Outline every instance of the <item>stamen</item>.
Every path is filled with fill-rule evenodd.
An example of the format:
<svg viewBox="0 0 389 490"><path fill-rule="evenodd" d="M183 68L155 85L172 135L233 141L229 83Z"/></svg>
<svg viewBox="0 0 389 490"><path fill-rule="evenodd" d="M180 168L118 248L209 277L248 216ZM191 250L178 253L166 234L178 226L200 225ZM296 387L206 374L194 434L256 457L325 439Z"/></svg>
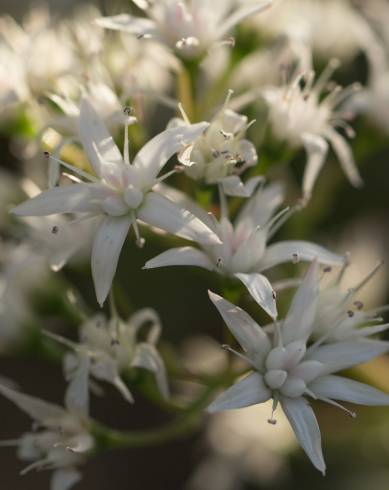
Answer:
<svg viewBox="0 0 389 490"><path fill-rule="evenodd" d="M318 77L314 87L316 93L320 94L333 74L336 69L340 66L340 62L339 60L334 58L335 59L331 59L327 65Z"/></svg>
<svg viewBox="0 0 389 490"><path fill-rule="evenodd" d="M346 252L344 256L344 263L342 266L336 279L335 282L336 285L339 285L342 280L344 276L344 274L347 268L350 264L350 253L348 252Z"/></svg>
<svg viewBox="0 0 389 490"><path fill-rule="evenodd" d="M342 405L335 401L329 398L323 397L318 397L318 399L334 406L346 412L350 417L355 419L357 415L355 412L351 411Z"/></svg>
<svg viewBox="0 0 389 490"><path fill-rule="evenodd" d="M133 108L126 106L123 110L124 114L128 117L125 123L124 144L124 151L123 149L124 157L124 162L128 165L130 165L129 150L129 139L128 130L130 118L132 116L133 112Z"/></svg>
<svg viewBox="0 0 389 490"><path fill-rule="evenodd" d="M222 344L222 349L235 355L246 362L255 367L253 363L248 357L243 354L240 353L227 344Z"/></svg>
<svg viewBox="0 0 389 490"><path fill-rule="evenodd" d="M145 243L145 239L141 237L138 224L137 221L136 216L134 212L132 212L132 223L133 225L136 238L136 244L139 248L143 248L143 247Z"/></svg>
<svg viewBox="0 0 389 490"><path fill-rule="evenodd" d="M100 181L100 180L79 168L72 165L51 155L49 152L44 152L45 157L65 167L79 175L90 181L95 183Z"/></svg>
<svg viewBox="0 0 389 490"><path fill-rule="evenodd" d="M274 418L274 414L278 405L278 400L275 396L273 399L273 400L271 416L267 421L268 423L272 425L276 425L277 424L277 420Z"/></svg>
<svg viewBox="0 0 389 490"><path fill-rule="evenodd" d="M363 288L383 265L384 261L379 261L374 267L360 283L353 288L354 292L357 292Z"/></svg>
<svg viewBox="0 0 389 490"><path fill-rule="evenodd" d="M180 101L178 104L179 113L180 112L182 117L185 122L189 125L191 124L190 120L187 114L184 109L183 105Z"/></svg>

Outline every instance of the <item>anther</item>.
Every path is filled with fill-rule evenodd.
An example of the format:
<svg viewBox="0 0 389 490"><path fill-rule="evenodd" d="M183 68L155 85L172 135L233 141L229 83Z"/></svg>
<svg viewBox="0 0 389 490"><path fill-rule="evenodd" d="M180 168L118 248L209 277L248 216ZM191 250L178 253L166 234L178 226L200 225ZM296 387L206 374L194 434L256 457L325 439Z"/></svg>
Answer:
<svg viewBox="0 0 389 490"><path fill-rule="evenodd" d="M273 300L276 300L276 293L273 289L272 291L272 296Z"/></svg>
<svg viewBox="0 0 389 490"><path fill-rule="evenodd" d="M326 266L323 268L323 272L328 273L332 271L332 267L330 266Z"/></svg>
<svg viewBox="0 0 389 490"><path fill-rule="evenodd" d="M292 256L292 263L295 264L299 263L300 262L300 258L298 254L297 253L293 253Z"/></svg>
<svg viewBox="0 0 389 490"><path fill-rule="evenodd" d="M221 267L223 264L223 258L221 257L219 257L216 262L216 265L217 267Z"/></svg>
<svg viewBox="0 0 389 490"><path fill-rule="evenodd" d="M44 153L43 153L45 158L50 158L50 153L48 151L44 151Z"/></svg>
<svg viewBox="0 0 389 490"><path fill-rule="evenodd" d="M130 106L125 106L123 109L124 114L125 114L129 116L133 114L134 113L134 109Z"/></svg>
<svg viewBox="0 0 389 490"><path fill-rule="evenodd" d="M59 230L59 227L55 225L55 226L52 227L51 232L53 234L57 234Z"/></svg>
<svg viewBox="0 0 389 490"><path fill-rule="evenodd" d="M362 301L358 300L357 300L353 302L354 306L359 310L362 310L364 306L364 303Z"/></svg>
<svg viewBox="0 0 389 490"><path fill-rule="evenodd" d="M354 316L354 312L352 310L348 310L347 313L348 317L352 318Z"/></svg>

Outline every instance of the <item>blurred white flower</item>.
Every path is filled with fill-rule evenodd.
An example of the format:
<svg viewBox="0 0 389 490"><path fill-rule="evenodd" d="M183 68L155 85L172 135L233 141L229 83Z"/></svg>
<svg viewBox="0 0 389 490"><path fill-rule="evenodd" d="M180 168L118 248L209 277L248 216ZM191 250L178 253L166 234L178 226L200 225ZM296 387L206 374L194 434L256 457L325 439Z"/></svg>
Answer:
<svg viewBox="0 0 389 490"><path fill-rule="evenodd" d="M235 384L215 400L208 408L209 412L246 407L273 399L272 414L268 422L275 425L274 412L280 403L293 429L300 444L316 468L325 474L325 465L322 453L320 430L313 411L306 400L305 395L326 402L344 409L354 417L353 413L338 404L335 400L367 405L389 405L389 395L367 385L332 374L367 361L389 351L389 343L385 341L358 338L326 344L327 334L312 343L310 340L314 329L319 297L320 268L316 259L311 265L301 285L295 295L286 318L280 322L275 322L272 335L268 334L244 311L211 292L210 297L229 328L244 350L244 354L238 353L228 346L226 348L247 361L253 372ZM331 328L336 329L338 325L334 324Z"/></svg>
<svg viewBox="0 0 389 490"><path fill-rule="evenodd" d="M152 139L139 151L131 165L129 160L127 127L126 125L124 158L103 123L88 100L84 99L81 106L79 128L80 138L96 176L89 174L64 162L60 163L87 180L87 184L77 178L77 183L50 189L14 208L13 213L19 216L44 216L67 213L71 214L80 213L86 218L101 216L102 221L95 236L92 253L92 272L98 301L101 306L108 295L117 266L121 250L129 230L133 225L139 246L143 243L139 233L138 220L185 238L205 243L216 243L220 240L207 226L192 214L160 194L152 190L156 184L168 176L171 172L158 179L158 174L172 156L194 140L204 131L208 124L203 123L167 130Z"/></svg>
<svg viewBox="0 0 389 490"><path fill-rule="evenodd" d="M230 91L224 105L211 121L209 126L204 133L180 154L179 161L184 165L186 174L196 180L203 180L208 184L221 184L226 195L249 197L262 177L254 177L244 185L239 176L248 168L256 165L258 158L255 147L249 140L245 139L245 133L254 121L249 123L247 116L241 115L233 111L228 107L232 91ZM173 120L170 126L182 126L190 123L184 113L185 120L179 119Z"/></svg>
<svg viewBox="0 0 389 490"><path fill-rule="evenodd" d="M89 402L89 378L107 382L115 386L127 401L133 402L133 398L121 375L134 368L142 368L151 372L155 377L158 388L162 396L166 398L170 395L164 364L156 348L161 332L160 320L156 312L151 309L142 309L130 317L128 321L124 322L116 318L107 321L104 316L99 315L86 322L80 329L80 343L78 344L57 335L48 333L50 337L70 347L74 352L67 355L64 360L66 378L70 381L66 396L66 400L73 400L73 404L81 407L87 407ZM143 326L148 326L149 331L145 341L138 341L139 333Z"/></svg>
<svg viewBox="0 0 389 490"><path fill-rule="evenodd" d="M350 147L345 139L336 129L344 129L349 136L353 136L354 132L347 122L349 113L340 105L358 90L360 85L354 84L344 89L337 86L328 91L324 98L322 97L333 71L339 64L333 59L327 67L315 81L314 72L302 73L298 70L292 77L289 83L282 87L271 87L263 89L263 95L269 107L269 118L273 134L277 139L284 140L293 147L304 146L308 156L308 160L304 174L303 183L303 193L306 200L310 198L316 180L326 158L329 142L334 150L347 177L352 185L359 187L363 184Z"/></svg>
<svg viewBox="0 0 389 490"><path fill-rule="evenodd" d="M145 11L146 17L137 17L126 14L98 19L96 23L102 27L127 32L141 38L153 38L167 45L184 58L193 58L201 55L218 42L223 40L237 24L246 18L265 9L271 5L272 0L259 0L251 3L247 2L239 4L234 0L216 0L211 3L205 0L195 0L190 2L186 0L161 0L157 2L145 0L132 0L138 7Z"/></svg>
<svg viewBox="0 0 389 490"><path fill-rule="evenodd" d="M185 247L170 249L145 263L144 269L148 269L167 266L184 265L196 266L216 271L224 275L235 277L243 282L252 296L265 311L273 318L277 317L275 294L269 280L261 273L281 263L303 260L310 261L317 257L322 264L340 265L344 262L343 258L314 243L305 241L282 241L268 246L268 242L294 210L285 209L279 213L275 214L278 207L282 204L284 196L282 187L276 183L263 189L261 187L239 213L233 225L225 214L219 222L209 217L207 222L218 235L223 244L202 246L202 251L192 247ZM192 206L191 211L195 213L201 213ZM204 221L208 218L203 216Z"/></svg>
<svg viewBox="0 0 389 490"><path fill-rule="evenodd" d="M51 490L68 490L81 480L81 474L76 468L85 462L88 453L93 449L94 441L88 430L88 421L87 414L80 414L69 404L64 408L24 394L0 384L0 393L33 419L35 430L24 434L18 440L1 442L1 445L17 446L18 456L21 460L31 462L22 472L23 475L32 470L54 470L51 482Z"/></svg>

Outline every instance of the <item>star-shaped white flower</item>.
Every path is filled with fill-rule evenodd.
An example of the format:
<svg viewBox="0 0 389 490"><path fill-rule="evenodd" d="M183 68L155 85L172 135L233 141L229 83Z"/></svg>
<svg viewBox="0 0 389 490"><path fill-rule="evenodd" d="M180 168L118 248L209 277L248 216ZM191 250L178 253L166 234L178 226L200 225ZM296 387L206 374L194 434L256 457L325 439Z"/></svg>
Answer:
<svg viewBox="0 0 389 490"><path fill-rule="evenodd" d="M54 470L51 482L51 490L68 490L81 480L81 474L76 468L85 462L87 454L93 449L94 441L88 430L88 423L87 412L80 413L69 399L65 408L16 391L4 385L0 385L0 393L32 418L35 426L40 429L23 434L18 440L2 442L2 445L17 446L19 459L31 462L21 473L25 474L34 469L41 470L45 469Z"/></svg>
<svg viewBox="0 0 389 490"><path fill-rule="evenodd" d="M102 27L127 32L141 38L152 38L158 40L171 48L184 58L192 58L200 56L217 42L222 40L235 26L248 17L264 10L271 5L272 0L260 0L244 4L239 6L235 0L218 0L211 2L204 0L161 0L157 2L145 0L132 0L136 5L144 11L147 17L138 17L126 14L98 19L96 23Z"/></svg>
<svg viewBox="0 0 389 490"><path fill-rule="evenodd" d="M133 226L139 246L143 242L139 233L138 220L184 238L210 244L219 242L218 237L202 222L191 213L159 193L154 191L153 187L168 175L158 178L158 174L172 156L199 136L207 127L209 123L200 123L189 126L166 130L152 139L140 150L131 165L128 154L128 137L126 132L124 158L103 123L88 100L84 98L80 109L79 132L82 144L96 175L90 174L63 162L60 163L87 180L50 189L14 208L12 212L19 216L45 216L65 213L82 215L86 218L100 216L102 220L94 240L92 254L92 272L98 301L101 306L108 295L117 266L123 244L131 226Z"/></svg>
<svg viewBox="0 0 389 490"><path fill-rule="evenodd" d="M340 265L344 262L344 258L329 251L322 247L311 242L303 241L283 241L268 245L272 237L284 222L288 214L288 208L276 214L277 209L283 201L283 188L276 183L267 187L258 189L238 215L233 225L225 214L219 222L208 217L208 221L220 238L222 245L202 246L202 251L192 247L183 247L171 249L146 262L144 269L168 266L185 265L197 266L236 278L243 282L252 296L265 311L274 319L277 315L275 294L269 280L264 276L263 272L279 264L291 261L310 261L317 257L320 263L331 265ZM206 220L207 216L192 205L188 208Z"/></svg>
<svg viewBox="0 0 389 490"><path fill-rule="evenodd" d="M289 83L282 87L271 87L264 89L263 94L269 108L269 118L274 136L278 139L286 141L291 146L296 148L304 146L308 156L308 160L303 179L303 193L306 200L310 198L316 180L326 158L329 142L336 154L343 169L351 184L358 188L363 184L350 147L345 139L337 130L339 128L344 129L349 136L353 136L354 132L347 122L348 113L340 105L359 88L357 84L352 85L344 89L337 86L328 92L323 99L322 95L334 70L338 65L338 61L333 60L316 80L313 72L307 73L296 72Z"/></svg>
<svg viewBox="0 0 389 490"><path fill-rule="evenodd" d="M269 422L275 424L273 414L280 403L302 447L316 468L325 473L325 466L321 446L321 437L319 427L313 411L306 400L306 396L329 403L342 408L335 400L367 405L389 405L389 395L367 385L333 374L371 359L389 351L389 342L360 338L325 344L326 335L312 342L311 338L314 328L319 296L320 267L316 259L311 265L301 285L295 295L286 318L275 325L271 332L264 331L246 312L210 291L210 297L222 316L228 327L244 350L242 355L226 345L227 350L232 351L248 362L253 372L235 384L215 400L208 408L209 412L245 407L273 399L273 412ZM338 325L334 324L331 328L336 329ZM356 415L345 409L351 416Z"/></svg>
<svg viewBox="0 0 389 490"><path fill-rule="evenodd" d="M133 397L121 376L134 368L142 368L151 372L155 377L159 391L164 398L169 397L169 390L166 373L163 361L156 348L161 332L160 319L154 310L146 308L139 311L130 317L127 323L115 317L109 321L102 315L98 315L86 322L80 330L80 343L76 343L58 335L47 332L48 336L71 348L74 352L70 353L65 357L64 364L65 372L69 381L69 385L66 397L72 400L81 408L89 405L89 381L92 376L96 380L110 383L115 386L127 401L133 403ZM149 331L145 341L138 341L139 330L147 324Z"/></svg>

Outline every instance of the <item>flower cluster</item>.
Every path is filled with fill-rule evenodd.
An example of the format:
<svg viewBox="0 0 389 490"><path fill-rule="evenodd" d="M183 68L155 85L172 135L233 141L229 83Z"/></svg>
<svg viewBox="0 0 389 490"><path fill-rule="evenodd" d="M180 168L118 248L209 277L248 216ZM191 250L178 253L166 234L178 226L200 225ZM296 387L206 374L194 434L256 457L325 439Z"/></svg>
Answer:
<svg viewBox="0 0 389 490"><path fill-rule="evenodd" d="M376 337L389 327L380 315L388 308L376 306L366 309L358 294L380 268L381 262L364 279L344 291L341 282L353 258L342 249L312 242L292 224L305 219L327 176L324 166L332 148L350 184L361 189L364 173L353 153L351 119L365 113L387 132L389 118L383 107L389 97L387 55L389 41L382 17L389 14L386 2L375 0L373 9L357 11L349 2L292 0L286 3L268 0L132 0L131 12L105 18L92 6L77 11L66 22L55 20L46 9L36 9L20 24L7 16L0 17L0 53L5 62L0 67L0 133L9 138L19 169L1 175L1 208L11 211L0 215L0 351L22 355L24 350L61 364L67 384L64 408L24 394L1 378L0 394L30 416L38 429L3 444L16 446L19 458L30 463L23 471L53 469L51 490L69 490L81 479L80 466L97 451L174 437L190 425L181 422L194 414L240 408L271 401L273 407L268 423L276 424L275 412L280 405L300 444L315 467L325 474L320 430L309 400L322 401L356 414L337 402L389 406L389 394L338 373L389 352L389 342ZM140 273L152 285L154 269L172 266L202 268L213 290L208 295L243 352L228 344L222 346L232 355L221 371L198 377L187 369L162 332L162 320L150 304L134 310L129 292L122 286L121 274L134 282ZM128 403L135 403L138 392L179 414L178 422L158 432L119 433L90 418L91 393L104 395L104 384L112 385ZM370 76L365 88L357 81L344 88L332 81L336 68L349 66L357 55L365 56ZM205 386L205 394L184 406L176 380L182 374ZM297 185L289 161L304 163L302 183ZM286 316L283 290L296 289ZM141 256L140 272L126 255ZM258 307L255 321L241 306ZM44 309L53 300L55 305L48 322ZM91 279L80 266L86 261L91 264ZM296 272L300 263L307 269L301 280ZM94 284L93 302L84 282ZM325 63L316 76L316 58ZM191 293L191 283L181 286ZM234 368L243 361L244 371Z"/></svg>

